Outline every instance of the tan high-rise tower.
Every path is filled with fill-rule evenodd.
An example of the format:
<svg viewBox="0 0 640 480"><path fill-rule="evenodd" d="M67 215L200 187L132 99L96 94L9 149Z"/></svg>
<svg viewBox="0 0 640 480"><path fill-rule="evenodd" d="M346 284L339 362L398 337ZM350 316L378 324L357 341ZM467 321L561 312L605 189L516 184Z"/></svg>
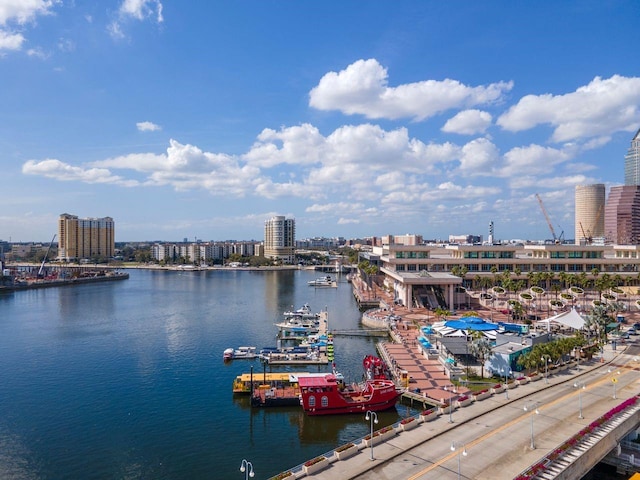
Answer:
<svg viewBox="0 0 640 480"><path fill-rule="evenodd" d="M264 249L265 257L275 259L279 259L287 263L293 263L295 260L295 219L287 219L283 216L275 216L265 222L265 230Z"/></svg>
<svg viewBox="0 0 640 480"><path fill-rule="evenodd" d="M579 245L592 243L595 239L603 239L605 234L604 223L605 191L605 184L593 184L591 185L578 185L575 189L575 243Z"/></svg>
<svg viewBox="0 0 640 480"><path fill-rule="evenodd" d="M97 257L110 258L114 256L115 248L115 231L114 222L112 217L79 219L76 215L62 214L59 218L59 231L58 235L59 243L58 259L70 260L85 259Z"/></svg>

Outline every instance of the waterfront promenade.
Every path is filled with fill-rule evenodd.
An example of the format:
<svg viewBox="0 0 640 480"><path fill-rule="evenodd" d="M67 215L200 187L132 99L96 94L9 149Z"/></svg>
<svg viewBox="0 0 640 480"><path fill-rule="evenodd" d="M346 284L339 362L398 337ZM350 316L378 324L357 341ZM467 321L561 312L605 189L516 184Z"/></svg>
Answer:
<svg viewBox="0 0 640 480"><path fill-rule="evenodd" d="M337 454L327 453L329 467L310 476L319 479L350 478L369 479L444 478L484 478L489 479L514 478L576 432L590 420L616 406L623 399L639 394L635 382L639 379L638 347L630 342L614 349L608 344L601 354L588 362L574 363L564 371L543 379L519 385L507 392L493 393L486 400L470 402L462 408L440 409L436 420L419 424L419 420L411 421L418 426L406 431L402 424L395 424L395 436L370 450L363 439L356 442L358 453L346 460L337 461ZM418 346L419 327L437 320L430 311L396 306L384 290L361 285L356 282L353 289L366 288L368 298L379 298L381 308L365 313L375 321L386 322L393 318L392 341L381 343L379 349L396 374L404 370L412 378L408 389L418 392L433 404L448 405L469 391L460 388L453 392L447 366L436 353L430 355ZM528 403L545 412L539 421L536 448L532 448L534 435L532 414L527 415L523 408ZM474 460L465 460L467 473L461 476L455 464L461 461L461 450L457 445L474 452ZM503 312L474 309L480 316L498 321L509 321ZM610 393L613 383L610 369L622 369L616 379L618 391L612 397ZM640 320L638 313L626 312L627 324ZM576 383L583 386L590 385L589 395L572 386ZM576 404L580 402L580 417L584 407L584 418L576 418ZM306 476L296 468L296 478ZM532 438L528 437L530 421Z"/></svg>
<svg viewBox="0 0 640 480"><path fill-rule="evenodd" d="M307 477L317 479L443 479L466 478L495 480L516 478L523 471L540 460L592 422L624 401L638 394L637 383L640 379L640 365L635 355L639 349L635 346L628 346L628 353L605 348L603 359L597 358L587 363L575 364L569 369L550 376L548 382L542 379L519 386L509 391L508 397L502 392L446 413L442 413L434 420L422 423L417 420L414 428L404 432L401 423L394 426L395 432L389 439L370 448L362 440L354 442L359 452L345 460L338 460L336 456L327 453L329 464L325 469ZM639 410L631 420L637 424L640 414ZM306 477L300 471L294 478ZM464 450L468 455L460 456ZM585 388L575 388L574 384Z"/></svg>

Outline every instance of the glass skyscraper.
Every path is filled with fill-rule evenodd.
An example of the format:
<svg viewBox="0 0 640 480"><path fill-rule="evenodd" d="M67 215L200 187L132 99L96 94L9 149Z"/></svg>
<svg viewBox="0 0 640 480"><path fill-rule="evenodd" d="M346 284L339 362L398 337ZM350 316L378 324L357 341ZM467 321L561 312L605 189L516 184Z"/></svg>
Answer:
<svg viewBox="0 0 640 480"><path fill-rule="evenodd" d="M640 185L640 130L638 130L632 140L631 145L625 157L625 185Z"/></svg>

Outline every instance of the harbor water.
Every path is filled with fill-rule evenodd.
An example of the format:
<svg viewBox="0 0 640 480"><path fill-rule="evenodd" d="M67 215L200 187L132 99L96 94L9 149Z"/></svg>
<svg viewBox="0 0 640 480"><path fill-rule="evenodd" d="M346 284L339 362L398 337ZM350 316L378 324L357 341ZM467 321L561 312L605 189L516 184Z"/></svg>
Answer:
<svg viewBox="0 0 640 480"><path fill-rule="evenodd" d="M210 271L166 271L130 270L130 278L123 281L25 291L0 296L0 479L224 479L243 478L239 468L244 458L253 464L256 479L264 479L368 433L371 425L360 415L306 417L299 407L251 409L248 398L234 398L230 389L235 376L253 369L258 376L265 368L259 360L237 360L224 364L221 356L225 348L246 345L260 347L276 346L277 323L285 311L308 303L314 312L327 309L330 329L349 330L360 329L360 315L349 284L338 276L338 288L313 288L306 283L319 275L312 271L242 271L229 269ZM375 352L376 338L363 336L337 336L334 341L336 366L350 382L362 379L362 357ZM381 414L377 428L397 421L405 413L399 404L397 410ZM329 371L331 366L309 367L309 371ZM282 367L277 370L299 371L300 367Z"/></svg>

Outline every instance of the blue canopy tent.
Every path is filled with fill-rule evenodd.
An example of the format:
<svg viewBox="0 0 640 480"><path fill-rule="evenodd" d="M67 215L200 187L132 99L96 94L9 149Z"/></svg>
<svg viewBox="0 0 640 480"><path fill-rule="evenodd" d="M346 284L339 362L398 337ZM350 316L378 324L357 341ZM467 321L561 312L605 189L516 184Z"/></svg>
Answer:
<svg viewBox="0 0 640 480"><path fill-rule="evenodd" d="M499 326L496 324L490 323L479 317L463 317L456 320L449 320L444 322L445 327L457 330L478 331L492 331L498 330Z"/></svg>

